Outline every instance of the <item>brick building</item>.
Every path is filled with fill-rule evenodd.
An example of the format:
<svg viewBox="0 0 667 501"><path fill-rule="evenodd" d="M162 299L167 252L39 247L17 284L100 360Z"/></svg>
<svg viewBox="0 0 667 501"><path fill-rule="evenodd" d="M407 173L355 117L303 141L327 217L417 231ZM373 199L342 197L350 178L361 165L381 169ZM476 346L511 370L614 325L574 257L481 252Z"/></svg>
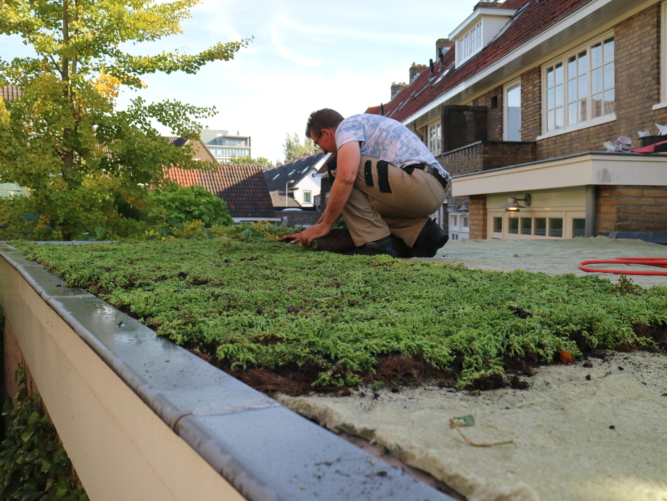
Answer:
<svg viewBox="0 0 667 501"><path fill-rule="evenodd" d="M399 120L422 138L441 164L455 177L446 204L451 235L474 238L555 239L599 235L639 238L667 244L667 158L663 156L608 152L603 144L624 135L633 139L632 149L639 148L638 130L658 134L655 124L667 124L667 0L507 0L503 2L479 2L472 13L449 37L454 47L439 51L437 58L387 104L367 110ZM508 211L508 201L510 197L518 199L519 211ZM658 137L642 139L646 142L659 141Z"/></svg>

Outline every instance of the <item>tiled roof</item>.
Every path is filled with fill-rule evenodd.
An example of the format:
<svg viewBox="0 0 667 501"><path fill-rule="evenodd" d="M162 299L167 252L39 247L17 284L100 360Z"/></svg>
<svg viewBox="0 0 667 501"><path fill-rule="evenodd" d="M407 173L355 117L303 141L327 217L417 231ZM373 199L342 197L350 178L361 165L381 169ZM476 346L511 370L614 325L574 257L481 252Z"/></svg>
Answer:
<svg viewBox="0 0 667 501"><path fill-rule="evenodd" d="M422 71L415 81L399 93L388 103L384 105L384 115L397 120L402 121L425 106L429 103L491 65L501 57L514 50L557 22L593 0L511 0L507 0L499 7L509 9L518 9L517 13L504 32L469 60L457 68L454 67L456 49L452 48L444 54L444 64L436 63L434 76L427 70ZM378 114L380 110L374 111L379 107L369 107L366 112Z"/></svg>
<svg viewBox="0 0 667 501"><path fill-rule="evenodd" d="M318 154L304 158L288 164L265 171L264 174L269 191L285 191L286 182L295 181L290 184L297 184L315 167L319 168L318 164L324 157L323 152Z"/></svg>
<svg viewBox="0 0 667 501"><path fill-rule="evenodd" d="M165 176L182 186L199 185L226 201L231 217L274 217L274 209L260 165L235 164L225 164L220 166L216 172L208 172L197 170L185 170L175 167L168 170Z"/></svg>
<svg viewBox="0 0 667 501"><path fill-rule="evenodd" d="M203 142L204 141L199 140L193 141L186 138L181 137L177 136L166 136L169 143L177 147L181 147L186 144L191 143L194 154L194 158L198 160L209 162L218 162L213 155Z"/></svg>
<svg viewBox="0 0 667 501"><path fill-rule="evenodd" d="M282 194L278 191L271 191L270 194L272 203L274 208L302 208L298 201L285 195L283 190Z"/></svg>
<svg viewBox="0 0 667 501"><path fill-rule="evenodd" d="M4 99L11 100L18 99L22 93L18 87L13 85L2 87L0 89L0 97Z"/></svg>

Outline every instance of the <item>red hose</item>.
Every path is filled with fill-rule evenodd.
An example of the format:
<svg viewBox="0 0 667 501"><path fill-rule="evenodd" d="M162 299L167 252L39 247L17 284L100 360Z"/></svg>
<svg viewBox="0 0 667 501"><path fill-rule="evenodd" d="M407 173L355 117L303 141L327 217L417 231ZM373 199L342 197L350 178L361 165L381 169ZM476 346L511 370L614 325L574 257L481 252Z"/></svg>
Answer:
<svg viewBox="0 0 667 501"><path fill-rule="evenodd" d="M600 264L604 263L615 264L632 264L658 267L663 268L667 268L667 258L645 257L627 257L625 258L617 258L609 260L593 260L581 262L578 267L583 271L590 272L609 273L631 275L662 275L667 276L667 271L635 271L613 270L590 268L584 265L593 264Z"/></svg>

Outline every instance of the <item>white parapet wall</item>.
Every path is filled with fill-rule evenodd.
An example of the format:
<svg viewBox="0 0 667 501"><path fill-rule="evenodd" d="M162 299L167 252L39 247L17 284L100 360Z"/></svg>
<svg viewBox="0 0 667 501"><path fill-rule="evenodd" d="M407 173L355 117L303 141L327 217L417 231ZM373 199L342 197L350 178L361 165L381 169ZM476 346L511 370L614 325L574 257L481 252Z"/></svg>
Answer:
<svg viewBox="0 0 667 501"><path fill-rule="evenodd" d="M91 501L249 500L254 501L358 500L415 500L447 501L452 499L378 460L163 338L158 338L151 330L82 289L71 288L39 264L27 261L17 249L0 242L0 298L9 328L6 335L14 337L31 376Z"/></svg>
<svg viewBox="0 0 667 501"><path fill-rule="evenodd" d="M0 299L4 307L6 317L50 416L91 500L112 501L228 500L233 501L244 499L235 489L143 402L40 296L26 280L5 259L0 259Z"/></svg>

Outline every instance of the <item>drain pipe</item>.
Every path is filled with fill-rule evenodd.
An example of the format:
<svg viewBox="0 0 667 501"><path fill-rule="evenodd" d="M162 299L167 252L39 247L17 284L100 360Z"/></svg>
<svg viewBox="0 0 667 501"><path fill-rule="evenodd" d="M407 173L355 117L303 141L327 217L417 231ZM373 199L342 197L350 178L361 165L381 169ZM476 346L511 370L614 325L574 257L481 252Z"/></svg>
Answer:
<svg viewBox="0 0 667 501"><path fill-rule="evenodd" d="M586 185L586 203L585 226L585 238L595 237L596 232L597 199L597 185Z"/></svg>

